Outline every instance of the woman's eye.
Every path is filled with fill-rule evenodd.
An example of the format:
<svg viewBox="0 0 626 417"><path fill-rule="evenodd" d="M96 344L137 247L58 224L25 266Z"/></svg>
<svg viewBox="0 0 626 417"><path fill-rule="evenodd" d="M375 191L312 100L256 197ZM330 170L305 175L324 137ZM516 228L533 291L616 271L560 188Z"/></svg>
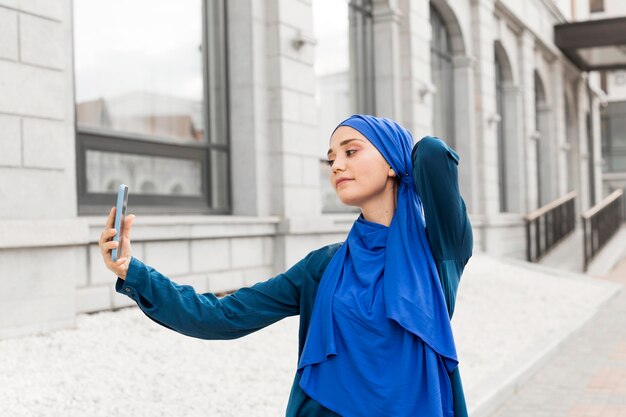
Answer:
<svg viewBox="0 0 626 417"><path fill-rule="evenodd" d="M332 167L334 160L333 160L327 159L329 160L325 160L324 162L327 166L331 166ZM355 152L358 150L352 149L351 150L347 150L345 151L348 156L353 155L349 152Z"/></svg>

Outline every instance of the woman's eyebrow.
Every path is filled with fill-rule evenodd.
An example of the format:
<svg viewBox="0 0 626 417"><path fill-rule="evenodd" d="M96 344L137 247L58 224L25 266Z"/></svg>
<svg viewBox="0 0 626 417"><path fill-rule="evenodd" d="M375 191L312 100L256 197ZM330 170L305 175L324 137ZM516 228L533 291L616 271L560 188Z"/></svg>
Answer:
<svg viewBox="0 0 626 417"><path fill-rule="evenodd" d="M349 138L351 139L347 139L341 142L340 141L339 147L341 147L350 142L356 140L364 142L366 142L361 139L357 138ZM331 149L329 149L327 153L327 156L331 154L334 151Z"/></svg>

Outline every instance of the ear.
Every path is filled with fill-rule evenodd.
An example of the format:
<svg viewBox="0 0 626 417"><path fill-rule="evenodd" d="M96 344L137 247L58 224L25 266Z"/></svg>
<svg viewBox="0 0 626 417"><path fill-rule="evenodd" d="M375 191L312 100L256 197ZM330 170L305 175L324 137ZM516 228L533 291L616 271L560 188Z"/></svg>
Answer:
<svg viewBox="0 0 626 417"><path fill-rule="evenodd" d="M393 177L397 176L396 175L395 171L390 167L392 166L389 166L389 176Z"/></svg>

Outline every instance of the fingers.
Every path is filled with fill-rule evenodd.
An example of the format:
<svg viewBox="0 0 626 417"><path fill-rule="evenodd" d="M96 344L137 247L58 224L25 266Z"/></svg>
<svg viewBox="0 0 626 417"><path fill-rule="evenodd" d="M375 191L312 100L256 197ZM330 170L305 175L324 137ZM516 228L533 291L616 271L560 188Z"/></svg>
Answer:
<svg viewBox="0 0 626 417"><path fill-rule="evenodd" d="M108 241L110 242L103 243L101 246L101 251L104 253L111 251L113 249L117 248L119 245L120 244L116 241Z"/></svg>
<svg viewBox="0 0 626 417"><path fill-rule="evenodd" d="M102 232L99 244L101 246L115 236L117 232L116 229L110 228L111 229L106 229Z"/></svg>
<svg viewBox="0 0 626 417"><path fill-rule="evenodd" d="M99 243L101 245L105 242L112 238L112 237L116 234L110 230L114 230L113 231L116 229L112 229L114 225L114 221L116 208L112 207L110 211L105 224L105 228L101 236Z"/></svg>
<svg viewBox="0 0 626 417"><path fill-rule="evenodd" d="M117 233L117 230L113 228L114 224L115 214L116 208L112 207L107 218L105 226L100 238L99 245L102 256L106 267L117 275L118 277L125 278L130 262L130 229L135 219L134 215L126 216L125 223L124 239L122 239L122 247L120 253L125 255L114 261L112 260L111 251L116 248L119 248L119 242L111 240Z"/></svg>
<svg viewBox="0 0 626 417"><path fill-rule="evenodd" d="M105 228L106 229L114 227L114 221L115 217L116 207L112 207L110 211L106 221Z"/></svg>

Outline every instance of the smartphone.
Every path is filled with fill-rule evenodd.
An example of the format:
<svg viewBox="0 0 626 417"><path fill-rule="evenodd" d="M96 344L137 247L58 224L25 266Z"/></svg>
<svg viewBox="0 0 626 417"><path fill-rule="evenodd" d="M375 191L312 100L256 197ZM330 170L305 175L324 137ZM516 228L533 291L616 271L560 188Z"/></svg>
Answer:
<svg viewBox="0 0 626 417"><path fill-rule="evenodd" d="M116 212L114 226L117 232L113 239L113 240L119 242L118 247L112 250L112 261L118 261L116 260L124 254L121 253L124 231L124 221L126 213L128 196L128 186L122 184L119 186L116 205Z"/></svg>

